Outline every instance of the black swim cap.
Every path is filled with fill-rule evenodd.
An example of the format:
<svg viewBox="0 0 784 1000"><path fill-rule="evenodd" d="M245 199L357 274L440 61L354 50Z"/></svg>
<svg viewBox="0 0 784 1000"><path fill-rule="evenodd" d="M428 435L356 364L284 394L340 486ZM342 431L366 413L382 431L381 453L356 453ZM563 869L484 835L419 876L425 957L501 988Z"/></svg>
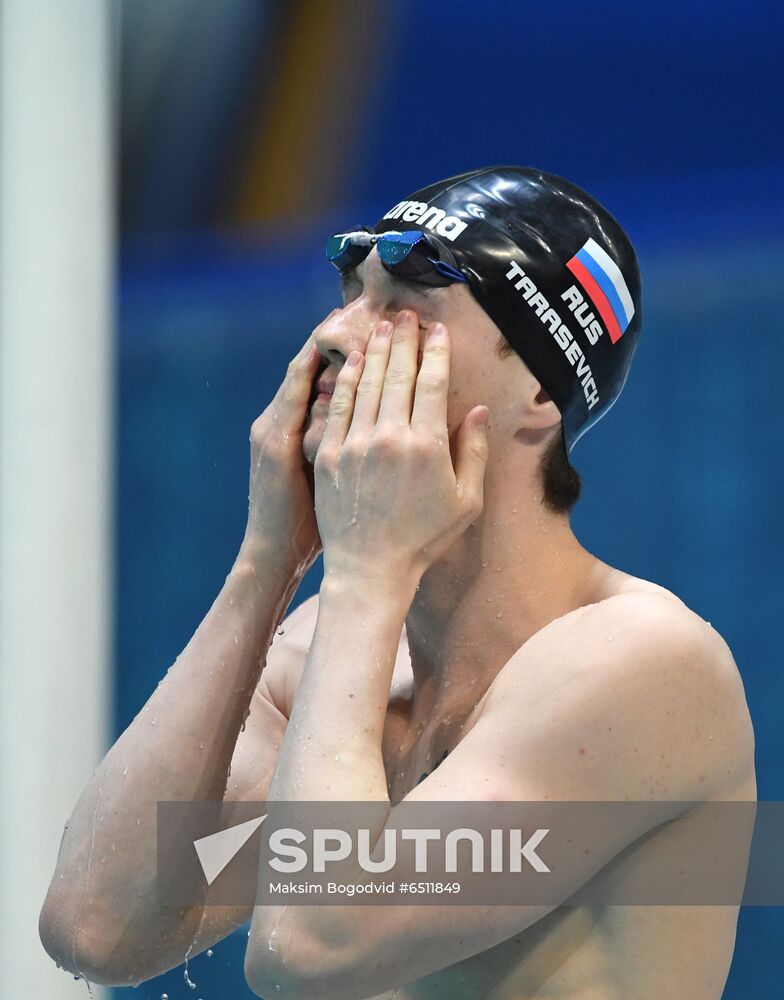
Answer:
<svg viewBox="0 0 784 1000"><path fill-rule="evenodd" d="M635 251L620 225L598 202L581 189L560 177L530 168L503 166L470 171L426 187L394 206L375 227L376 233L422 229L449 247L474 296L555 403L561 414L567 451L612 406L623 388L637 343L641 322L641 280Z"/></svg>

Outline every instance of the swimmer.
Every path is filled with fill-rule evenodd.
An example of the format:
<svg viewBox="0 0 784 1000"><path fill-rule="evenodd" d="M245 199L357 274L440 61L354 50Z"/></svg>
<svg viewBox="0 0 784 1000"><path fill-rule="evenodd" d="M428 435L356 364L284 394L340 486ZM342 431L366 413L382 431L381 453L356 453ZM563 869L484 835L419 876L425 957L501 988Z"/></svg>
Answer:
<svg viewBox="0 0 784 1000"><path fill-rule="evenodd" d="M738 670L721 636L669 590L608 565L582 547L569 525L581 482L570 461L575 443L612 407L626 380L641 328L641 287L636 255L622 228L601 205L569 181L529 168L503 167L473 171L427 187L392 206L375 226L347 230L328 239L327 254L340 273L344 302L320 324L291 363L277 395L252 425L249 517L243 543L223 588L189 644L90 780L69 820L39 927L49 954L73 974L106 984L138 984L205 950L252 917L244 973L259 996L479 1000L658 1000L662 997L719 1000L732 962L737 906L286 907L277 949L278 908L204 905L168 910L156 898L156 802L169 800L286 801L450 802L641 801L651 804L648 827L616 830L613 851L634 869L672 830L671 803L756 799L753 732ZM325 566L320 593L283 618L303 575L321 551ZM595 873L574 871L564 901Z"/></svg>

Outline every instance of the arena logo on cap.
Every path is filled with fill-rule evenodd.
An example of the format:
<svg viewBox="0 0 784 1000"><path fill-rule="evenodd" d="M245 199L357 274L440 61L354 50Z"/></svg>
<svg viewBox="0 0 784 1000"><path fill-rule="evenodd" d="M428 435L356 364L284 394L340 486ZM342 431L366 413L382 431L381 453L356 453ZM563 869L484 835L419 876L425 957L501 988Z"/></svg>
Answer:
<svg viewBox="0 0 784 1000"><path fill-rule="evenodd" d="M421 202L407 200L398 203L385 215L383 219L399 219L406 222L414 222L433 231L443 238L453 241L466 229L468 224L455 216L448 216L444 210Z"/></svg>
<svg viewBox="0 0 784 1000"><path fill-rule="evenodd" d="M616 343L620 339L634 316L635 310L629 290L618 266L605 250L590 237L573 258L567 262L566 266L577 279L599 314L606 327L612 343Z"/></svg>

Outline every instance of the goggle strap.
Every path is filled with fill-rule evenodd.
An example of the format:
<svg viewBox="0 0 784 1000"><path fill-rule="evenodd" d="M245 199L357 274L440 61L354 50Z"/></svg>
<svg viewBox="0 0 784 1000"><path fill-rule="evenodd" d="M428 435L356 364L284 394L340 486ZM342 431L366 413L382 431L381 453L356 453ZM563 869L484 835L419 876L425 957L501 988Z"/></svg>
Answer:
<svg viewBox="0 0 784 1000"><path fill-rule="evenodd" d="M444 276L449 278L457 282L462 282L467 283L468 279L458 270L445 262L437 260L431 260L436 271Z"/></svg>

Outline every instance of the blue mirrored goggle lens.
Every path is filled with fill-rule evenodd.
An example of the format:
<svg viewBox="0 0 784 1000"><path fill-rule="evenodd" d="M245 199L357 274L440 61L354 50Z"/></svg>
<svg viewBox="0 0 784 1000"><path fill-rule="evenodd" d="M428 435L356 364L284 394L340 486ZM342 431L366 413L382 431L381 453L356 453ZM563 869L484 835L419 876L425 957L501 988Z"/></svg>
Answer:
<svg viewBox="0 0 784 1000"><path fill-rule="evenodd" d="M430 237L420 231L408 231L401 233L390 233L382 235L377 245L379 256L386 267L395 274L429 285L442 287L457 282L467 282L466 277L455 267L440 259L440 252L438 247Z"/></svg>
<svg viewBox="0 0 784 1000"><path fill-rule="evenodd" d="M328 238L326 245L326 256L339 270L345 271L357 266L370 253L371 245L369 240L365 246L352 241L353 234L337 234Z"/></svg>
<svg viewBox="0 0 784 1000"><path fill-rule="evenodd" d="M427 259L429 249L426 245L425 239L421 233L413 231L396 234L384 234L379 238L377 249L379 256L384 264L393 267L403 262L418 248L421 254Z"/></svg>

